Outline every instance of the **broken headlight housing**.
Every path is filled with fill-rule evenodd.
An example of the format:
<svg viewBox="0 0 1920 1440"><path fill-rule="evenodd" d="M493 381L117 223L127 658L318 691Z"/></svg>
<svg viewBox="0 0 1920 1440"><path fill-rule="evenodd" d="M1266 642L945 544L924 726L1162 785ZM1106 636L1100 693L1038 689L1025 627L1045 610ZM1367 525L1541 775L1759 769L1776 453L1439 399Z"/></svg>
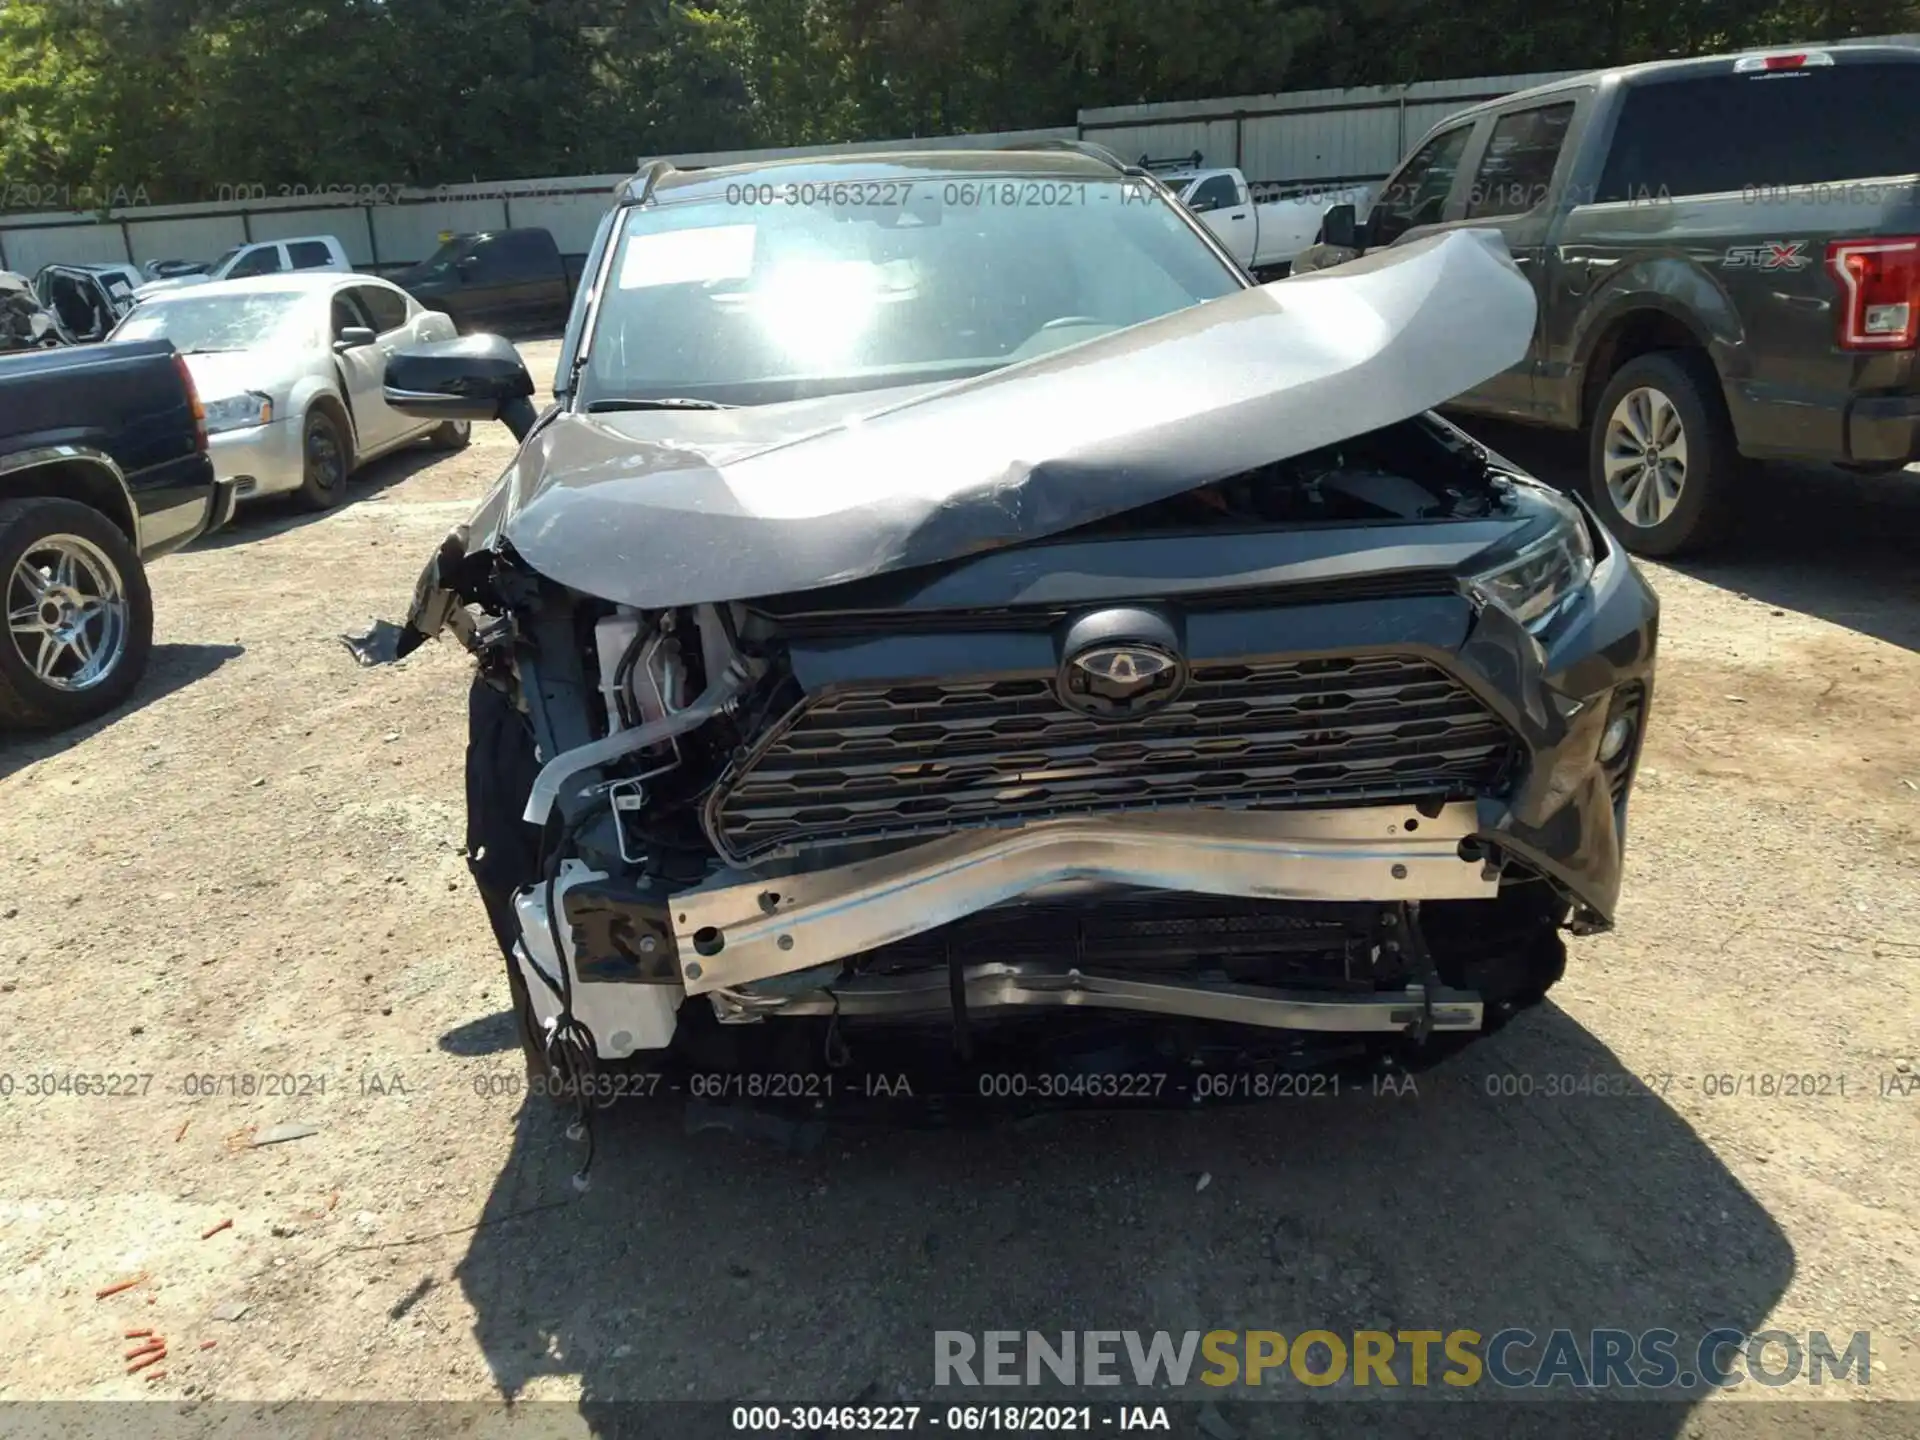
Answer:
<svg viewBox="0 0 1920 1440"><path fill-rule="evenodd" d="M1537 635L1543 633L1590 581L1595 567L1594 547L1585 517L1577 505L1556 493L1546 497L1559 513L1559 520L1548 533L1527 544L1496 567L1472 577L1474 585Z"/></svg>

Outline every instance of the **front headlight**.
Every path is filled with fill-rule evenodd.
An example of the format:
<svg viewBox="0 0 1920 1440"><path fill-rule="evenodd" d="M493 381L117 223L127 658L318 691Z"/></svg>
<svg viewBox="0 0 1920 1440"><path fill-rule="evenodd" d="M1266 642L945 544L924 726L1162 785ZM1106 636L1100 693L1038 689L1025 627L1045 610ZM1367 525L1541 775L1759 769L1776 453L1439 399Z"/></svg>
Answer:
<svg viewBox="0 0 1920 1440"><path fill-rule="evenodd" d="M1551 532L1532 542L1497 567L1473 578L1478 586L1536 635L1547 628L1571 599L1589 583L1594 570L1594 551L1585 520L1578 506L1558 495L1551 498L1562 516Z"/></svg>
<svg viewBox="0 0 1920 1440"><path fill-rule="evenodd" d="M270 423L274 414L271 397L257 391L241 394L205 403L205 427L209 434Z"/></svg>

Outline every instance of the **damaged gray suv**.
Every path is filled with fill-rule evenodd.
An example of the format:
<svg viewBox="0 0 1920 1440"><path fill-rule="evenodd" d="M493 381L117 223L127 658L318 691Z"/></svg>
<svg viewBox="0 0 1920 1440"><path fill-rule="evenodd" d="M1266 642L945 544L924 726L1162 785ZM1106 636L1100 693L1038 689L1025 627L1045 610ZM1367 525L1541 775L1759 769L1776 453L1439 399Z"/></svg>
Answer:
<svg viewBox="0 0 1920 1440"><path fill-rule="evenodd" d="M1084 1093L1117 1095L1113 1074L1307 1063L1374 1045L1437 1054L1543 996L1565 964L1561 935L1612 924L1630 793L1651 697L1658 604L1625 554L1586 513L1429 411L1525 357L1536 301L1495 234L1457 231L1314 275L1258 287L1155 179L1087 145L1002 152L887 153L694 172L654 164L621 187L594 240L545 410L514 348L490 335L424 346L389 361L388 403L421 419L504 420L520 444L500 482L425 568L408 619L351 642L372 663L451 630L478 659L467 762L471 866L503 952L534 1074L573 1078L623 1061L827 1073L883 1054L1109 1076Z"/></svg>

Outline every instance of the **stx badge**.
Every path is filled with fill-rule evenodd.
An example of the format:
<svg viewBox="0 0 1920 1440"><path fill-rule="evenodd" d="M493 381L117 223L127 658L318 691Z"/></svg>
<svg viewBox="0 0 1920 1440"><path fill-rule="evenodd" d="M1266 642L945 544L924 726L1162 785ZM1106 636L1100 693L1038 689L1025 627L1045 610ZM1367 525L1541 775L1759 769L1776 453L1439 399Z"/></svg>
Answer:
<svg viewBox="0 0 1920 1440"><path fill-rule="evenodd" d="M1798 271L1813 263L1812 258L1805 253L1805 242L1766 242L1756 245L1735 246L1727 250L1723 262L1726 267Z"/></svg>

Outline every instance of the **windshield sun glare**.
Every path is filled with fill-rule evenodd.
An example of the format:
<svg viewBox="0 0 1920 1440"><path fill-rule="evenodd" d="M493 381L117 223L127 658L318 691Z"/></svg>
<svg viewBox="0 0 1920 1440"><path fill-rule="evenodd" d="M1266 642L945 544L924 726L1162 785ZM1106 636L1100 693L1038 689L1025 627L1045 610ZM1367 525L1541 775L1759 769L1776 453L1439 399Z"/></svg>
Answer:
<svg viewBox="0 0 1920 1440"><path fill-rule="evenodd" d="M998 177L937 175L871 185L892 203L782 203L779 186L720 182L628 211L587 353L580 394L588 405L671 397L740 405L961 379L1092 339L1234 291L1240 282L1203 238L1153 190L1130 180L1065 184ZM843 188L857 202L862 185L818 186L824 198ZM765 191L771 202L743 203Z"/></svg>

